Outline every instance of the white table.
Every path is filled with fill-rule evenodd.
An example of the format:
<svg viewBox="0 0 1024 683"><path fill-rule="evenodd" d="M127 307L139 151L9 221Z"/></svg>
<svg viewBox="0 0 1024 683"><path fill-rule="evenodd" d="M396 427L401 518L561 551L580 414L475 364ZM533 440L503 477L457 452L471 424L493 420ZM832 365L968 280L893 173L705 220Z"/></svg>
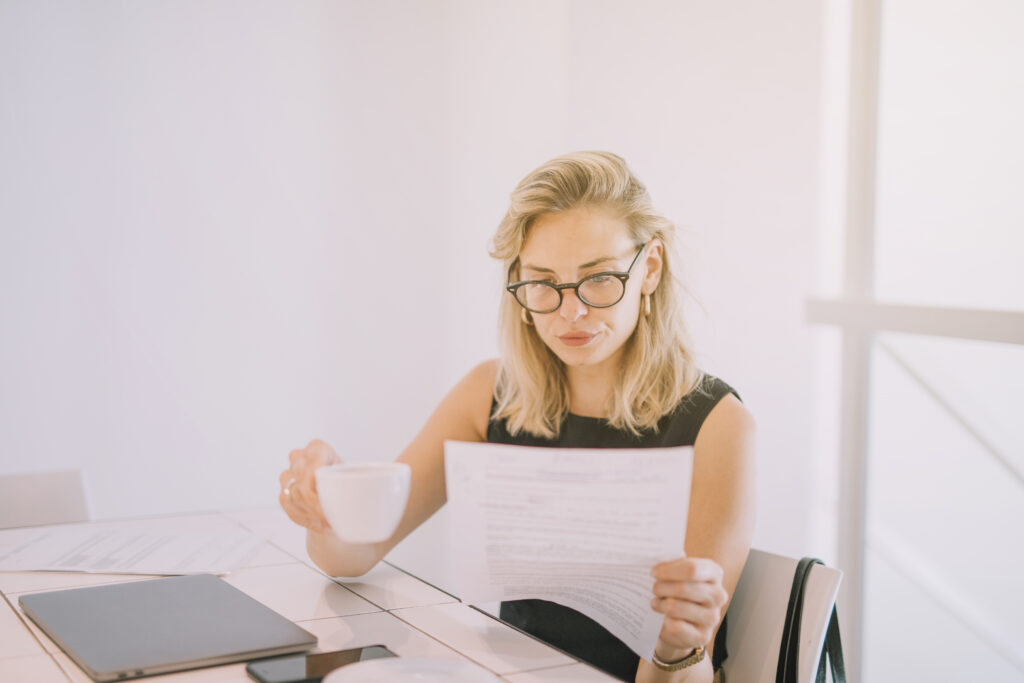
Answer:
<svg viewBox="0 0 1024 683"><path fill-rule="evenodd" d="M400 656L470 660L509 681L524 683L544 681L610 681L614 679L466 604L385 561L358 580L330 578L318 570L305 553L304 531L289 521L279 509L263 509L214 515L189 516L190 520L207 517L211 523L230 522L262 535L269 540L245 567L223 577L230 583L316 635L320 652L381 643ZM152 578L140 576L49 572L0 572L0 683L91 682L89 678L17 609L20 594ZM144 681L177 681L193 683L251 683L242 663L140 679ZM11 539L26 529L0 531L0 543Z"/></svg>

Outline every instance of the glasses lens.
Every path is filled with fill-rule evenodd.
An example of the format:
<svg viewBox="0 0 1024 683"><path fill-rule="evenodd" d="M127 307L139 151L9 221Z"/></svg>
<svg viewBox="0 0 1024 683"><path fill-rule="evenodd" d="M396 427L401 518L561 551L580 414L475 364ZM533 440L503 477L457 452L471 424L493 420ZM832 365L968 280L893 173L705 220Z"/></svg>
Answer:
<svg viewBox="0 0 1024 683"><path fill-rule="evenodd" d="M554 310L558 307L560 300L558 291L553 287L543 283L528 283L516 288L516 296L521 305L532 311L539 312L549 312Z"/></svg>
<svg viewBox="0 0 1024 683"><path fill-rule="evenodd" d="M618 302L624 294L624 282L620 279L610 275L597 274L581 281L578 287L579 296L588 304L599 307L610 306Z"/></svg>

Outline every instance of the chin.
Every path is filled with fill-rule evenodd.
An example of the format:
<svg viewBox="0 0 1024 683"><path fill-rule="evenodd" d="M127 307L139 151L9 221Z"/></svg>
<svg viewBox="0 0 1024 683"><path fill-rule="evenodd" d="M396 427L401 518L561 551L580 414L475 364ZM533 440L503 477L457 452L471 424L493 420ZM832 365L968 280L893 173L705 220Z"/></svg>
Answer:
<svg viewBox="0 0 1024 683"><path fill-rule="evenodd" d="M580 347L582 348L563 348L555 351L555 354L566 366L581 367L598 364L607 359L610 354L606 353L599 348Z"/></svg>

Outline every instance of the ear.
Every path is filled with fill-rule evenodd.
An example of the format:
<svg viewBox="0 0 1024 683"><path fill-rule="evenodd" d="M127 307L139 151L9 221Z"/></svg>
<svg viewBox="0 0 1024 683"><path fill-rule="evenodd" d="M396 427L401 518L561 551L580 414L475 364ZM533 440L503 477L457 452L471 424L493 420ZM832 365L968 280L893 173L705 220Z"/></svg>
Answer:
<svg viewBox="0 0 1024 683"><path fill-rule="evenodd" d="M660 282L663 270L664 258L664 246L660 239L654 238L647 247L647 251L644 261L646 272L643 278L641 290L643 294L650 294L654 292Z"/></svg>

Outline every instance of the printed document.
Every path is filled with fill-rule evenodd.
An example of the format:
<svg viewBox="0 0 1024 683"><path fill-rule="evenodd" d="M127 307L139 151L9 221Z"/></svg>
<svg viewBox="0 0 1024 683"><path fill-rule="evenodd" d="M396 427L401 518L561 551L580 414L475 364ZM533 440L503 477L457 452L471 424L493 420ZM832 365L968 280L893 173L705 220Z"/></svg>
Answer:
<svg viewBox="0 0 1024 683"><path fill-rule="evenodd" d="M262 537L232 524L211 524L208 517L191 518L138 520L121 522L74 524L18 529L0 532L0 571L73 571L95 573L170 575L205 573L224 574L238 568L266 542Z"/></svg>
<svg viewBox="0 0 1024 683"><path fill-rule="evenodd" d="M601 624L643 658L651 658L664 616L651 609L653 581L649 571L658 562L682 558L692 473L692 448L624 449L557 449L474 443L446 442L445 468L454 552L456 593L464 602L476 603L534 598L552 601L579 611Z"/></svg>

